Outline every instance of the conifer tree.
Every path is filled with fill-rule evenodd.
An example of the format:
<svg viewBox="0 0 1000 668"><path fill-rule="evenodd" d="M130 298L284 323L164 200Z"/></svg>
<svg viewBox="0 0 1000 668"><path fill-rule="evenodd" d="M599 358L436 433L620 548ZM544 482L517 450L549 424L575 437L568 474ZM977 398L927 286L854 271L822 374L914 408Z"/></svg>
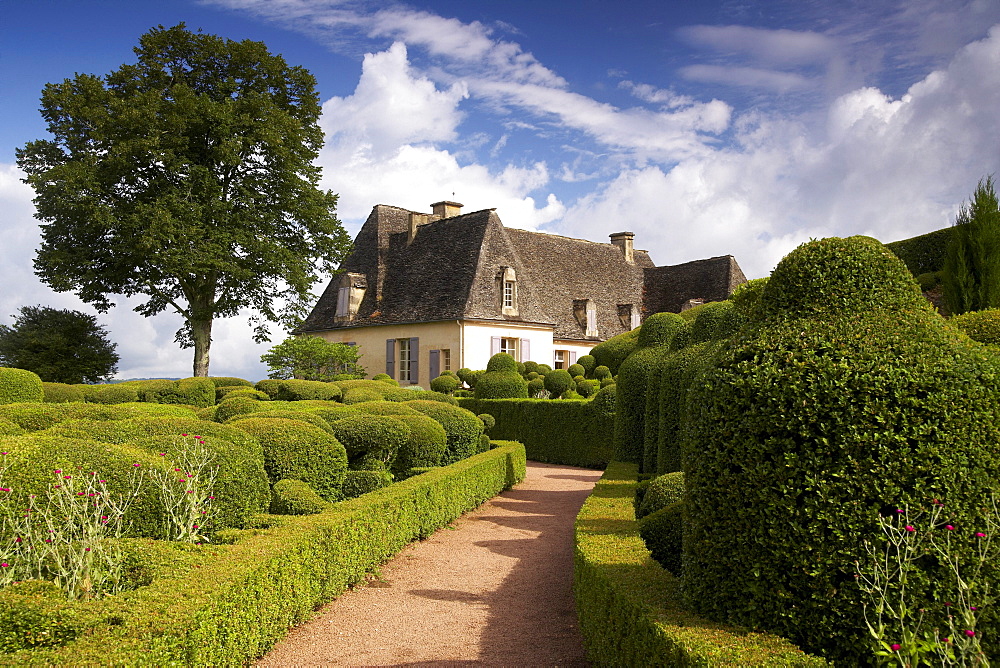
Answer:
<svg viewBox="0 0 1000 668"><path fill-rule="evenodd" d="M945 299L952 314L1000 307L1000 205L994 188L993 175L980 179L975 191L969 201L963 204L956 217L952 236L947 249L943 271L943 286Z"/></svg>

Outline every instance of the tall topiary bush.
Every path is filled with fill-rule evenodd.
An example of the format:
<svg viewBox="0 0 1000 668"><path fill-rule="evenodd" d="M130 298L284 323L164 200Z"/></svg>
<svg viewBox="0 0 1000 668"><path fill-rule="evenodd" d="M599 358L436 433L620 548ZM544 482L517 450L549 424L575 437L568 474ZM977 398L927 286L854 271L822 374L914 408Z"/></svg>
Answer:
<svg viewBox="0 0 1000 668"><path fill-rule="evenodd" d="M944 501L952 524L969 532L983 525L991 491L996 488L995 453L1000 441L1000 362L947 326L925 301L903 263L872 238L822 239L802 245L777 266L762 295L762 322L755 330L745 332L719 355L691 391L690 404L700 411L685 436L684 593L691 608L713 618L777 632L810 652L817 652L846 665L864 665L872 658L863 615L866 601L854 578L855 563L867 557L858 544L881 537L878 516ZM907 583L912 605L927 608L929 627L944 628L945 601L955 600L954 579L947 566L932 559L921 561ZM974 540L953 543L962 569L976 559ZM1000 567L987 562L981 576L995 592L1000 585ZM978 630L988 640L998 625L987 611Z"/></svg>
<svg viewBox="0 0 1000 668"><path fill-rule="evenodd" d="M513 357L506 353L497 353L491 357L488 363L486 372L477 380L474 390L474 398L481 399L528 398L528 383L518 370L518 363Z"/></svg>
<svg viewBox="0 0 1000 668"><path fill-rule="evenodd" d="M441 465L447 465L476 454L479 444L479 438L484 432L483 422L473 413L463 408L440 402L424 400L413 400L405 403L409 406L432 418L441 424L447 435L447 448L441 459Z"/></svg>
<svg viewBox="0 0 1000 668"><path fill-rule="evenodd" d="M629 332L617 335L597 345L591 350L590 355L594 358L596 366L607 366L612 375L617 375L620 366L625 360L638 346L639 327Z"/></svg>

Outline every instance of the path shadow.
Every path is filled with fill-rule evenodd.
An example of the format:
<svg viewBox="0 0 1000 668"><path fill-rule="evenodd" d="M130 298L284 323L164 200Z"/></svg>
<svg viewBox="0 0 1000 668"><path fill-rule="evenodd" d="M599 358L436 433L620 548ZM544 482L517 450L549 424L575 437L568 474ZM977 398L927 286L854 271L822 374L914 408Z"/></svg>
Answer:
<svg viewBox="0 0 1000 668"><path fill-rule="evenodd" d="M447 596L472 596L488 609L487 624L480 637L478 665L509 666L587 666L578 626L572 590L573 560L573 526L576 515L602 473L594 470L591 475L564 473L542 476L587 484L571 490L534 490L522 488L506 492L492 502L493 506L525 514L515 515L488 515L478 518L501 526L532 533L521 538L477 541L476 545L517 561L498 589L481 595L429 591L420 595ZM574 469L543 464L544 468Z"/></svg>

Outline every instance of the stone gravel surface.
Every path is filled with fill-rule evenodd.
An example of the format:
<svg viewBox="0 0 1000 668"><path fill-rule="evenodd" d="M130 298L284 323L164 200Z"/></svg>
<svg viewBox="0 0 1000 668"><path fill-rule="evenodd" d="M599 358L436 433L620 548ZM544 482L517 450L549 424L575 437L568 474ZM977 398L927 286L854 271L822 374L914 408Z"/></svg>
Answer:
<svg viewBox="0 0 1000 668"><path fill-rule="evenodd" d="M328 604L310 621L290 631L289 635L255 665L263 666L409 666L414 665L587 666L577 623L572 593L573 529L574 518L602 472L528 461L526 480L424 540L410 545L367 581Z"/></svg>

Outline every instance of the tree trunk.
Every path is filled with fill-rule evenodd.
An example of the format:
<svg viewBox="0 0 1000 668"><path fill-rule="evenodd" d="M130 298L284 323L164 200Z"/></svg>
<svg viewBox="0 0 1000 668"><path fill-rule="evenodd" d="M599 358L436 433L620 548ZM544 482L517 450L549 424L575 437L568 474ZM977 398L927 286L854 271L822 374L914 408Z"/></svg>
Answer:
<svg viewBox="0 0 1000 668"><path fill-rule="evenodd" d="M197 377L207 377L209 369L209 352L211 344L211 332L213 320L211 318L203 320L198 320L191 323L192 338L194 343L194 352L193 375Z"/></svg>

